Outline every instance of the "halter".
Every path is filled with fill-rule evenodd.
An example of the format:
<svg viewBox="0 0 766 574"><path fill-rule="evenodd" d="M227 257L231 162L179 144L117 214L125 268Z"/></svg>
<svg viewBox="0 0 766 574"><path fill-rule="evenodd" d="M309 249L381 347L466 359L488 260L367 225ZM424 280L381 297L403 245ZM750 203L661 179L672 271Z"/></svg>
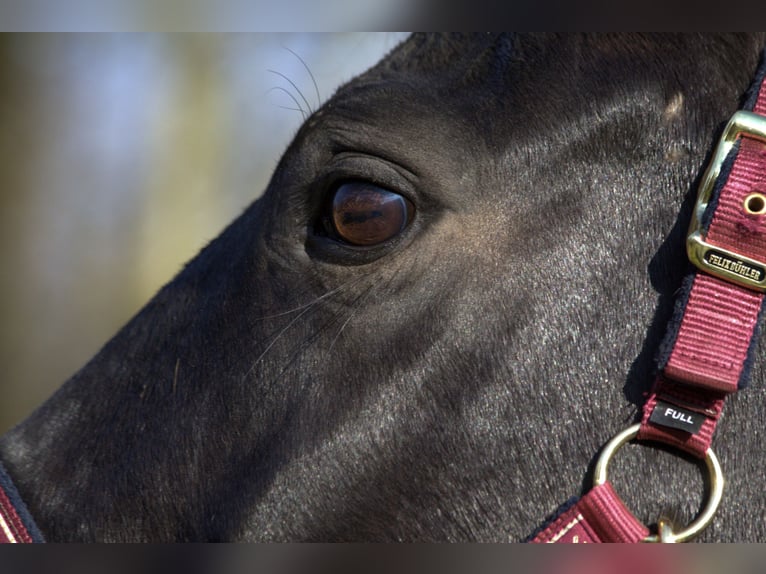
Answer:
<svg viewBox="0 0 766 574"><path fill-rule="evenodd" d="M710 446L727 395L747 386L766 289L766 86L766 54L744 109L735 113L726 126L700 185L687 239L687 255L697 269L685 281L658 358L659 371L644 407L641 422L619 433L605 446L596 465L593 488L581 498L572 500L561 507L556 515L529 538L535 543L596 542L683 542L694 538L710 523L722 498L724 483L722 468ZM710 476L708 500L697 518L685 528L676 532L668 521L659 519L656 533L652 533L628 509L607 479L608 463L622 445L633 440L659 442L704 460Z"/></svg>
<svg viewBox="0 0 766 574"><path fill-rule="evenodd" d="M0 462L0 543L21 543L44 542L44 539L18 493L15 487L2 464Z"/></svg>

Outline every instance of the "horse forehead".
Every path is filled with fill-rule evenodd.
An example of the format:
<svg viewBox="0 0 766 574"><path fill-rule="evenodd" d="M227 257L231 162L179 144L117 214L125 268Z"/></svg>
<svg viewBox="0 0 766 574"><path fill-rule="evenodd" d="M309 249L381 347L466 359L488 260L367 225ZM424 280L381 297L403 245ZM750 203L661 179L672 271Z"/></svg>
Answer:
<svg viewBox="0 0 766 574"><path fill-rule="evenodd" d="M404 76L427 78L431 82L442 80L470 89L479 87L492 93L532 78L524 71L548 68L566 77L576 78L578 82L584 83L594 78L587 73L600 66L614 71L614 63L622 61L625 65L616 72L628 74L645 65L664 67L661 56L673 53L694 52L703 40L689 35L657 34L629 34L607 35L603 34L500 33L496 34L454 34L414 35L361 77L370 78Z"/></svg>
<svg viewBox="0 0 766 574"><path fill-rule="evenodd" d="M432 131L438 125L458 125L467 135L492 140L492 151L510 137L518 137L527 128L551 127L581 116L584 109L596 109L598 101L611 106L634 91L640 91L644 98L659 98L663 108L669 104L663 100L669 96L661 86L667 81L677 83L684 74L683 46L674 37L612 36L555 35L505 36L467 35L457 41L448 35L423 44L414 51L393 52L378 65L339 89L329 104L334 108L373 120L382 116L392 125L405 122L416 126L428 123ZM452 144L458 146L460 138Z"/></svg>

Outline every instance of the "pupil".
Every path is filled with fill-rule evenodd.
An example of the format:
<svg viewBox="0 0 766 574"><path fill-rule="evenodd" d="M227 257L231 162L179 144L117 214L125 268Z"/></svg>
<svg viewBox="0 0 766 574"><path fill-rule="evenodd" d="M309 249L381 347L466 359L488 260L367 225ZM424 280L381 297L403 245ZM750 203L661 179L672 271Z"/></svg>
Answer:
<svg viewBox="0 0 766 574"><path fill-rule="evenodd" d="M365 222L369 219L377 217L381 217L383 215L382 211L374 211L367 213L355 213L349 212L343 213L343 225L351 225Z"/></svg>

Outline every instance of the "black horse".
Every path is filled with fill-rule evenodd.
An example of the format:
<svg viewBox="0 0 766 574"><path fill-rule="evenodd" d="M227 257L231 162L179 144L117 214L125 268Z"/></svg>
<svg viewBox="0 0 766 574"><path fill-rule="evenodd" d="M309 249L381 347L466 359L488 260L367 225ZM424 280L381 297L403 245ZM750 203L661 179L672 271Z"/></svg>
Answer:
<svg viewBox="0 0 766 574"><path fill-rule="evenodd" d="M0 458L46 538L51 541L320 540L523 540L564 500L589 488L593 458L609 437L637 420L678 287L690 269L683 245L698 180L723 125L742 102L766 42L765 36L531 35L413 35L373 68L346 85L305 122L278 165L266 193L204 250L82 369L32 415L0 439ZM766 403L766 374L759 346L750 388L729 401L714 444L729 481L721 508L702 540L766 541L761 417ZM705 485L697 463L660 448L626 447L612 466L613 483L637 517L651 525L662 512L687 523L701 508Z"/></svg>

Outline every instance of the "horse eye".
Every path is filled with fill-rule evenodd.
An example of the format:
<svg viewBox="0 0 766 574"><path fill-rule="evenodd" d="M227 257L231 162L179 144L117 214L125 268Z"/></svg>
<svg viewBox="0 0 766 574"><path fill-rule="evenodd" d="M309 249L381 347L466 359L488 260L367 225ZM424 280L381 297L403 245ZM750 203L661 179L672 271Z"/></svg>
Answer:
<svg viewBox="0 0 766 574"><path fill-rule="evenodd" d="M336 234L347 243L357 246L372 246L380 244L396 236L406 228L414 212L414 207L410 201L398 194L368 183L360 182L349 182L340 186L333 196L331 208L331 219Z"/></svg>

